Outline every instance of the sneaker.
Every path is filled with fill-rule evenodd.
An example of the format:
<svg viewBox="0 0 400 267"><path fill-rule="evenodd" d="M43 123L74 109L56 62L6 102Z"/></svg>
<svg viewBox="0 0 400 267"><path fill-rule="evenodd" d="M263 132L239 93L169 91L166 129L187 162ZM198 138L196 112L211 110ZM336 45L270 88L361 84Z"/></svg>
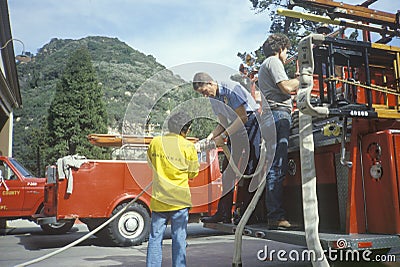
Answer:
<svg viewBox="0 0 400 267"><path fill-rule="evenodd" d="M281 220L274 221L270 222L269 220L268 224L268 228L270 229L287 230L291 228L293 226L285 219L283 219Z"/></svg>

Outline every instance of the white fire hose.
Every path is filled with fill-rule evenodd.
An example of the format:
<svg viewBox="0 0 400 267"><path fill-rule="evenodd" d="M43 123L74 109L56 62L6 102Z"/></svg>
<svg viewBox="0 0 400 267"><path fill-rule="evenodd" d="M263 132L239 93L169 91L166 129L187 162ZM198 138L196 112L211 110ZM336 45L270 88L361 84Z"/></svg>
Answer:
<svg viewBox="0 0 400 267"><path fill-rule="evenodd" d="M310 251L314 251L316 256L312 261L313 267L327 267L329 265L320 242L318 230L319 223L318 204L316 188L316 177L314 157L314 147L312 123L312 116L325 117L329 116L329 110L325 107L313 107L310 102L311 95L311 91L313 87L313 81L314 61L312 51L313 45L313 41L317 43L324 41L324 36L319 34L313 34L304 38L300 41L299 46L300 84L298 95L297 105L299 109L299 127L300 149L300 157L302 162L306 162L308 164L301 164L302 186L303 208L304 217L305 235L307 247ZM266 179L263 179L238 225L235 232L235 245L232 266L242 266L241 257L241 252L242 236L244 228L256 205L265 187ZM233 168L236 173L237 169Z"/></svg>
<svg viewBox="0 0 400 267"><path fill-rule="evenodd" d="M250 218L250 217L255 209L257 204L265 189L266 179L264 178L258 186L258 187L254 195L245 211L238 224L235 231L235 239L232 266L236 267L242 266L241 254L242 250L242 241L243 233L245 226ZM262 145L261 150L259 163L255 172L255 173L250 176L257 176L263 168L266 156L266 149L264 145ZM227 146L223 147L225 155L230 155L229 150ZM233 168L236 173L240 173L235 164L231 164L234 166ZM265 178L265 173L261 176Z"/></svg>
<svg viewBox="0 0 400 267"><path fill-rule="evenodd" d="M234 249L232 266L242 266L241 256L242 246L242 240L244 228L253 212L261 196L265 189L266 179L261 179L261 181L253 197L240 220L236 228L235 233ZM223 151L225 155L228 159L229 165L233 171L238 177L246 179L255 177L260 174L264 167L264 162L266 162L266 153L265 142L266 141L262 140L260 151L260 156L259 163L256 169L253 174L249 175L244 175L239 169L234 162L229 149L226 144L222 146ZM196 145L197 150L203 150L212 149L216 147L214 141L205 139L201 139ZM265 173L260 176L265 177Z"/></svg>
<svg viewBox="0 0 400 267"><path fill-rule="evenodd" d="M129 207L138 200L140 196L144 194L150 187L152 184L152 180L140 193L123 208L113 216L109 218L109 219L99 226L85 235L73 242L63 247L43 256L32 260L27 262L22 263L15 266L16 267L21 267L26 266L37 263L56 255L82 242L92 236L96 233L102 229L119 216Z"/></svg>
<svg viewBox="0 0 400 267"><path fill-rule="evenodd" d="M311 92L313 85L313 80L314 62L312 50L313 46L313 42L322 42L325 36L318 34L313 34L306 37L301 40L298 47L299 55L298 59L300 68L300 87L298 92L297 105L299 110L300 156L302 164L301 165L302 186L303 208L304 223L305 231L305 236L308 250L314 251L317 257L311 261L314 267L324 267L329 266L320 242L318 230L319 223L318 204L316 188L316 177L314 157L314 145L312 123L312 116L325 117L330 113L326 107L314 107L310 104Z"/></svg>
<svg viewBox="0 0 400 267"><path fill-rule="evenodd" d="M313 107L310 102L311 95L311 91L313 87L313 79L314 63L312 51L313 46L313 42L321 42L325 39L323 35L311 35L302 39L299 44L299 59L301 79L298 95L297 105L299 109L299 120L300 156L302 162L307 162L307 164L301 164L303 205L305 236L308 249L315 252L316 258L312 260L313 267L325 267L329 266L320 242L318 231L319 220L318 209L318 203L316 189L316 177L314 157L314 148L312 122L312 116L323 117L327 117L329 113L328 107ZM241 257L241 249L243 230L257 203L264 190L266 179L263 179L238 225L235 232L235 245L232 266L242 266ZM237 169L233 168L236 173Z"/></svg>
<svg viewBox="0 0 400 267"><path fill-rule="evenodd" d="M242 266L241 256L242 244L242 240L244 228L253 212L261 196L265 189L266 180L265 178L261 180L253 197L241 218L236 228L235 233L234 249L232 266ZM262 140L260 151L260 156L257 167L253 174L247 175L243 175L243 174L236 165L232 157L229 149L227 145L223 145L222 148L225 155L228 159L229 165L232 169L236 175L242 179L247 179L255 177L260 174L264 167L264 162L266 162L266 153L265 142L266 141ZM265 177L264 173L261 177Z"/></svg>

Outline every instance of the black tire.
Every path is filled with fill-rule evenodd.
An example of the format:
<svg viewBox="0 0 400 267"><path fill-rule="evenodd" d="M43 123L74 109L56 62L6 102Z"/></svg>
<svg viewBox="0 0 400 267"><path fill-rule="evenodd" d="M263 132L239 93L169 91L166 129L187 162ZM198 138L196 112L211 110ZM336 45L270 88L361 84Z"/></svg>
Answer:
<svg viewBox="0 0 400 267"><path fill-rule="evenodd" d="M75 222L75 219L70 219L72 220L67 220L62 222L58 222L53 224L40 225L40 226L45 233L48 234L64 234L70 230L73 226Z"/></svg>
<svg viewBox="0 0 400 267"><path fill-rule="evenodd" d="M109 224L106 228L109 234L110 240L113 244L120 246L134 246L142 244L147 238L149 233L151 221L150 218L149 213L146 208L142 204L135 203L130 206L119 216ZM111 216L113 216L125 207L128 203L124 203L117 206L114 210Z"/></svg>
<svg viewBox="0 0 400 267"><path fill-rule="evenodd" d="M7 227L7 220L5 219L0 219L0 230L5 230Z"/></svg>
<svg viewBox="0 0 400 267"><path fill-rule="evenodd" d="M87 226L89 231L92 231L102 224L108 219L106 218L103 219L99 218L89 218L91 219L86 219L83 221ZM106 241L108 240L107 236L108 236L107 230L107 226L106 226L94 234L97 237Z"/></svg>

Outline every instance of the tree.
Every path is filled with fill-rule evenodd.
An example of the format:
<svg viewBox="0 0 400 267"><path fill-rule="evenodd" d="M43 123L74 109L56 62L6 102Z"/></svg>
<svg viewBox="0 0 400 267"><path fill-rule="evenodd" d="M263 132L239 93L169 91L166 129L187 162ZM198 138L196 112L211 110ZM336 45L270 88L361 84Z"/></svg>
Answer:
<svg viewBox="0 0 400 267"><path fill-rule="evenodd" d="M76 50L68 60L64 72L56 86L56 91L48 112L49 162L53 162L58 158L68 155L80 154L90 158L98 158L103 159L108 157L108 150L103 148L96 147L90 144L87 139L87 135L91 133L107 133L107 115L104 102L102 89L96 77L92 64L89 52L84 46Z"/></svg>
<svg viewBox="0 0 400 267"><path fill-rule="evenodd" d="M268 11L271 18L271 24L269 32L272 33L283 33L288 36L292 45L288 52L289 57L297 55L297 45L301 38L315 31L319 24L315 22L305 20L301 21L297 19L281 16L276 13L276 9L279 8L293 9L293 6L290 1L286 0L249 0L252 4L254 9L257 13ZM260 48L250 54L255 55L256 64L261 64L265 58L262 51L262 44L260 44ZM321 9L312 8L305 6L305 12L321 15L326 15L326 11ZM286 64L285 67L289 76L293 76L296 70L296 65L294 60L290 64ZM238 56L245 62L247 52L241 53L239 51Z"/></svg>

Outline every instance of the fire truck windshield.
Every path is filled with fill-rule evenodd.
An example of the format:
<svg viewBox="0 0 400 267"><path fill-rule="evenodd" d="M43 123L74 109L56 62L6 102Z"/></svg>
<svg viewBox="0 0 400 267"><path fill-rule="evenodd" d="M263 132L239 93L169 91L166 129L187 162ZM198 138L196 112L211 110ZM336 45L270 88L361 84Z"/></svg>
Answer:
<svg viewBox="0 0 400 267"><path fill-rule="evenodd" d="M10 160L12 163L17 169L21 174L21 175L25 177L30 178L34 177L31 173L31 172L26 169L20 163L16 160L12 158Z"/></svg>

